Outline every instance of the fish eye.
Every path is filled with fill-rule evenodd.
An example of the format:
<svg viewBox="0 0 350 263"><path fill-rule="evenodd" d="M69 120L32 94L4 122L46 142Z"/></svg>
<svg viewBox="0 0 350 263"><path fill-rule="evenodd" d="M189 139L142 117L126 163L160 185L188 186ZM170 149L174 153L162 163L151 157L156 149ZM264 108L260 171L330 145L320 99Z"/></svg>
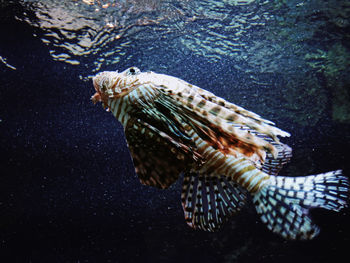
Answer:
<svg viewBox="0 0 350 263"><path fill-rule="evenodd" d="M127 75L136 75L140 73L140 70L139 69L135 67L132 67L127 70Z"/></svg>

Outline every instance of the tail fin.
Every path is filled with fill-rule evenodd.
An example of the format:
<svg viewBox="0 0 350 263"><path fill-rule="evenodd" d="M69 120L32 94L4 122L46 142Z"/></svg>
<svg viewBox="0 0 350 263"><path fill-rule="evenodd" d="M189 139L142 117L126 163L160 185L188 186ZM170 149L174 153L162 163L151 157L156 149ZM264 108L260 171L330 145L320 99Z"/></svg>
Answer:
<svg viewBox="0 0 350 263"><path fill-rule="evenodd" d="M347 206L347 202L349 197L349 179L341 174L341 170L331 172L303 177L293 177L271 176L267 184L262 187L254 196L253 199L256 209L262 220L270 230L288 239L311 239L319 233L319 228L313 224L308 215L309 209L317 207L338 211Z"/></svg>

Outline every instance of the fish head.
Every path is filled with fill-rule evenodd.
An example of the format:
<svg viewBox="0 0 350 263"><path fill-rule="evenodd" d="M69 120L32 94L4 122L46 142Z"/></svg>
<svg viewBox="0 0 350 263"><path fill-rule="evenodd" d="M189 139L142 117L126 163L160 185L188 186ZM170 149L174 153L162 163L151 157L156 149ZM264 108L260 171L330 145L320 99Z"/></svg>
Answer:
<svg viewBox="0 0 350 263"><path fill-rule="evenodd" d="M102 102L103 105L107 105L108 99L117 99L126 95L136 88L139 83L138 75L142 72L136 67L131 67L120 73L117 71L105 71L100 73L93 77L93 85L95 89L96 93L90 98L94 103L98 102Z"/></svg>

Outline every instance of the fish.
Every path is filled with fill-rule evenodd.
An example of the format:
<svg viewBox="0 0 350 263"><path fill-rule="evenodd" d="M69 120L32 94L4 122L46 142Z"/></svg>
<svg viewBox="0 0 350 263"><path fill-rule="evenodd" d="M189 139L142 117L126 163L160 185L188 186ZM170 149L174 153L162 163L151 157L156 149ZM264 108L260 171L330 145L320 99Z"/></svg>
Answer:
<svg viewBox="0 0 350 263"><path fill-rule="evenodd" d="M348 206L349 194L349 179L339 170L313 175L291 177L278 175L283 166L289 162L292 156L292 148L280 141L279 137L289 137L290 133L276 127L275 123L263 118L259 115L227 101L206 90L175 77L150 71L142 72L136 67L130 67L122 72L114 71L104 71L93 77L94 95L90 98L95 105L99 101L105 110L111 112L124 128L125 136L137 176L142 184L162 189L166 189L182 176L181 201L186 222L191 228L207 231L216 231L230 218L242 209L251 200L259 216L268 229L285 239L296 240L310 240L319 234L320 228L311 221L310 212L311 208L322 208L334 211L339 211Z"/></svg>

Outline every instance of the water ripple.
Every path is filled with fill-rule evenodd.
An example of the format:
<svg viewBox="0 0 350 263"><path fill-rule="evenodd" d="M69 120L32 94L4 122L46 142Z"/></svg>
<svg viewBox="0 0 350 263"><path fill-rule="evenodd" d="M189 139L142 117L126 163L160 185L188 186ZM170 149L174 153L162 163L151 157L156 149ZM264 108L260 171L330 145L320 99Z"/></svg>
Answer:
<svg viewBox="0 0 350 263"><path fill-rule="evenodd" d="M234 69L247 73L274 73L296 72L301 69L322 70L322 65L310 62L310 56L318 50L330 49L333 41L345 43L349 39L350 19L350 4L334 0L326 1L274 0L163 0L64 0L60 1L48 0L22 0L21 2L29 11L17 19L23 20L38 29L38 36L49 48L53 59L84 67L82 72L88 72L92 74L97 71L117 67L118 62L123 67L132 63L148 69L161 68L165 65L174 65L188 56L200 57L213 64L224 61L229 61Z"/></svg>
<svg viewBox="0 0 350 263"><path fill-rule="evenodd" d="M50 54L56 60L63 61L75 65L82 65L95 72L99 70L102 65L107 66L132 57L130 50L136 41L150 43L156 41L170 41L180 39L173 43L183 46L195 54L202 55L214 61L219 60L222 55L233 56L240 53L243 45L240 38L254 27L263 26L270 15L253 11L258 7L254 0L238 1L170 1L152 0L142 1L138 0L120 1L94 1L90 0L74 1L34 0L30 1L21 1L28 11L24 16L18 18L42 30L41 40L50 47ZM222 26L225 21L226 27Z"/></svg>

